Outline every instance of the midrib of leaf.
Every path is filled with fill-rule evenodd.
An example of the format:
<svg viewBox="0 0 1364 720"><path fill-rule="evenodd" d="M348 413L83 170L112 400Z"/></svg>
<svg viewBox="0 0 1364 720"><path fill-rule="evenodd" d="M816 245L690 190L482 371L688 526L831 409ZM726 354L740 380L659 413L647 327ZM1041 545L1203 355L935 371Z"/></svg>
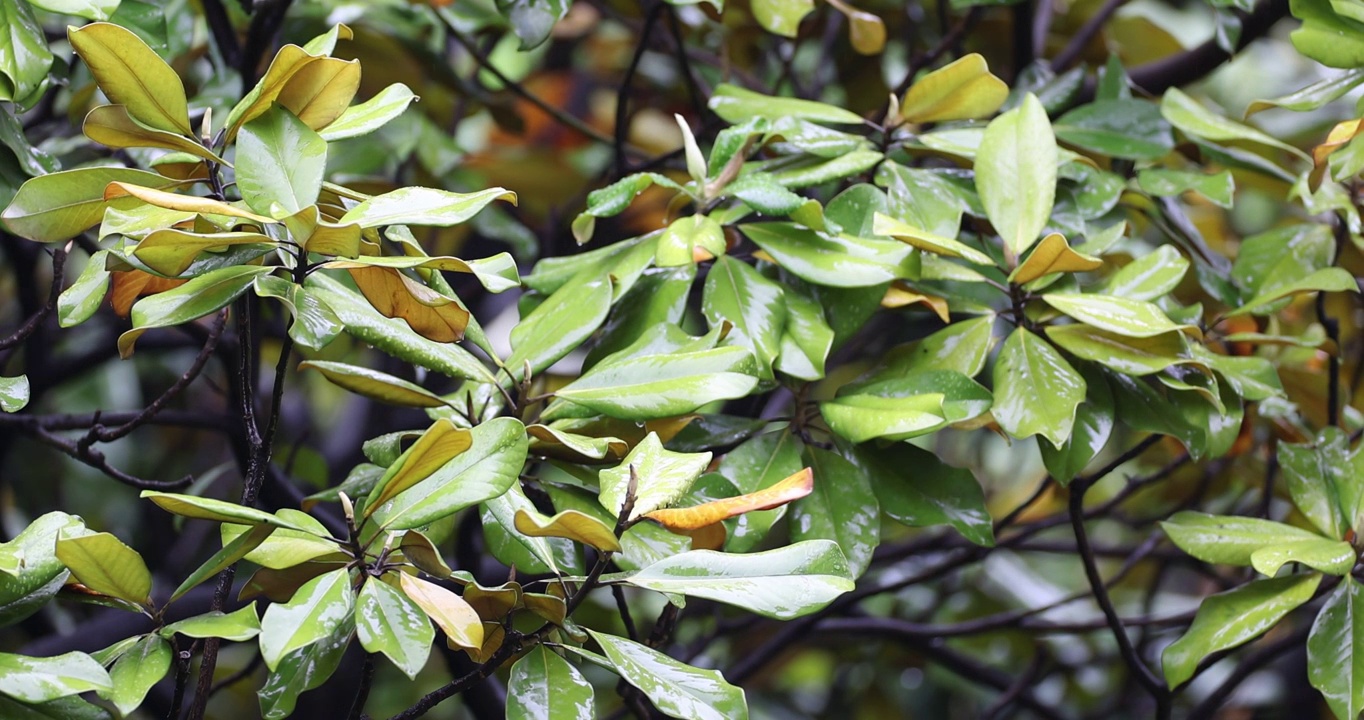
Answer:
<svg viewBox="0 0 1364 720"><path fill-rule="evenodd" d="M142 89L144 93L161 112L165 119L169 121L172 125L178 127L178 123L166 107L163 106L156 93L152 92L150 88L146 86L141 77L127 62L123 56L109 46L102 44L110 53L125 69L134 79L138 87Z"/></svg>

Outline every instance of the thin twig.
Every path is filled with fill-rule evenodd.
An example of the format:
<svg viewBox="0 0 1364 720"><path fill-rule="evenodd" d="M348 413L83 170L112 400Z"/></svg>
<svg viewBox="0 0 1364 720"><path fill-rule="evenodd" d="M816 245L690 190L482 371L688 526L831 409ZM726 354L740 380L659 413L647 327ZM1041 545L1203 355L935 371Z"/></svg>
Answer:
<svg viewBox="0 0 1364 720"><path fill-rule="evenodd" d="M66 249L58 249L53 252L52 279L48 300L43 306L9 337L0 340L0 350L5 350L22 342L32 334L55 309L63 287L63 275L65 263L68 255Z"/></svg>

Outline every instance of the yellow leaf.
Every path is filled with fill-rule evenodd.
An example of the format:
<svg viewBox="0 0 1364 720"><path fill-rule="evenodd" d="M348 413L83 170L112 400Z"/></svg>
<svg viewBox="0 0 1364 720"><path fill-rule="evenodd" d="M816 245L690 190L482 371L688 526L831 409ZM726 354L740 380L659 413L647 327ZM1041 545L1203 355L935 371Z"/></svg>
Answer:
<svg viewBox="0 0 1364 720"><path fill-rule="evenodd" d="M280 49L262 78L258 83L230 112L226 121L226 142L231 142L242 125L267 111L277 100L291 78L306 66L323 58L308 53L297 45L289 44Z"/></svg>
<svg viewBox="0 0 1364 720"><path fill-rule="evenodd" d="M924 251L944 256L961 258L978 265L995 266L995 261L983 252L952 238L938 236L878 212L874 214L872 233L879 235L887 235Z"/></svg>
<svg viewBox="0 0 1364 720"><path fill-rule="evenodd" d="M482 624L485 640L479 648L464 648L472 661L481 664L490 660L503 643L505 639L505 630L501 623L489 621ZM447 637L447 646L453 649L462 646Z"/></svg>
<svg viewBox="0 0 1364 720"><path fill-rule="evenodd" d="M598 519L575 510L565 510L551 517L546 517L538 513L533 514L523 509L518 509L515 514L514 523L516 530L524 535L532 537L551 537L566 538L595 548L602 551L617 552L621 549L618 541L611 529Z"/></svg>
<svg viewBox="0 0 1364 720"><path fill-rule="evenodd" d="M175 276L185 271L202 251L214 248L243 244L264 243L276 244L271 238L260 233L240 232L201 234L172 229L161 229L151 233L137 245L132 253L153 270L164 275Z"/></svg>
<svg viewBox="0 0 1364 720"><path fill-rule="evenodd" d="M327 361L306 361L299 364L298 370L315 369L322 373L327 380L345 389L370 398L391 404L418 407L434 407L449 406L448 402L422 387L388 374L362 367Z"/></svg>
<svg viewBox="0 0 1364 720"><path fill-rule="evenodd" d="M908 90L901 103L901 117L908 122L921 123L980 118L996 112L1008 96L1008 85L990 73L985 59L977 53L972 53L923 77Z"/></svg>
<svg viewBox="0 0 1364 720"><path fill-rule="evenodd" d="M1341 147L1349 143L1356 136L1364 131L1364 119L1359 119L1342 122L1333 127L1325 142L1313 148L1312 152L1313 166L1309 176L1309 188L1315 192L1320 186L1329 167L1329 156Z"/></svg>
<svg viewBox="0 0 1364 720"><path fill-rule="evenodd" d="M809 468L805 468L765 489L731 498L712 501L694 507L657 510L648 513L643 516L658 522L671 531L681 532L698 530L735 516L754 511L772 509L809 495L813 488L813 474Z"/></svg>
<svg viewBox="0 0 1364 720"><path fill-rule="evenodd" d="M152 147L188 153L222 164L227 164L223 159L199 143L177 134L155 129L142 125L132 118L125 105L106 105L95 108L86 116L83 126L83 133L92 140L111 148Z"/></svg>
<svg viewBox="0 0 1364 720"><path fill-rule="evenodd" d="M114 24L100 22L86 25L78 29L68 27L68 36L73 48L89 67L99 87L113 103L124 105L132 116L153 128L192 136L185 90L179 76L150 47L132 32Z"/></svg>
<svg viewBox="0 0 1364 720"><path fill-rule="evenodd" d="M348 270L356 284L374 308L387 317L403 319L413 331L436 342L456 342L462 338L470 317L469 313L453 300L409 278L396 269L379 267L364 267Z"/></svg>
<svg viewBox="0 0 1364 720"><path fill-rule="evenodd" d="M303 64L289 78L280 91L276 101L289 110L313 130L320 130L333 122L347 109L359 88L362 70L358 61L345 61L328 57Z"/></svg>
<svg viewBox="0 0 1364 720"><path fill-rule="evenodd" d="M950 323L950 313L948 303L945 298L923 294L916 291L901 282L897 281L888 288L881 302L881 306L888 309L905 307L912 304L923 304L930 308L945 323Z"/></svg>
<svg viewBox="0 0 1364 720"><path fill-rule="evenodd" d="M828 0L831 5L847 16L849 23L849 34L850 42L857 53L864 55L875 55L880 53L884 48L886 40L886 30L883 21L877 16L850 6L840 0Z"/></svg>
<svg viewBox="0 0 1364 720"><path fill-rule="evenodd" d="M460 647L473 650L482 648L485 638L484 627L478 615L468 603L458 595L440 586L404 573L398 573L401 590L423 610L446 634L450 642Z"/></svg>
<svg viewBox="0 0 1364 720"><path fill-rule="evenodd" d="M258 215L231 204L202 197L173 193L121 182L113 182L106 187L103 198L107 201L122 197L132 196L148 204L163 208L201 214L222 215L247 219L260 224L272 224L277 222L270 218Z"/></svg>
<svg viewBox="0 0 1364 720"><path fill-rule="evenodd" d="M408 451L400 464L390 470L391 476L381 480L377 487L381 488L373 499L366 503L365 513L366 517L376 508L427 477L445 464L471 447L472 436L469 430L458 428L448 419L440 419L424 432Z"/></svg>
<svg viewBox="0 0 1364 720"><path fill-rule="evenodd" d="M1011 283L1022 285L1052 273L1092 271L1104 265L1101 259L1077 252L1070 247L1064 237L1057 233L1050 233L1039 243L1024 262L1017 267L1009 277Z"/></svg>
<svg viewBox="0 0 1364 720"><path fill-rule="evenodd" d="M362 230L358 224L338 224L326 221L320 214L318 206L314 205L303 208L298 212L281 220L289 230L295 241L303 245L307 252L342 257L357 257L360 253Z"/></svg>

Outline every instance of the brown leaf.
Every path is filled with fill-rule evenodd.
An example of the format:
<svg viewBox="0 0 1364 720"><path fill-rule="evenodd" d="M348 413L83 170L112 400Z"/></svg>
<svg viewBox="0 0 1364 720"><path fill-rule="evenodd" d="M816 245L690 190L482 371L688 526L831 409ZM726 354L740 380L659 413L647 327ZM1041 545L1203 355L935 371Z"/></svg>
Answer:
<svg viewBox="0 0 1364 720"><path fill-rule="evenodd" d="M398 270L390 268L367 267L348 270L356 284L374 308L387 317L403 319L412 330L435 342L456 342L462 338L470 317L469 313L453 300L409 278Z"/></svg>
<svg viewBox="0 0 1364 720"><path fill-rule="evenodd" d="M128 317L132 306L138 298L151 295L171 289L188 282L188 280L159 277L139 270L117 271L111 274L112 285L110 300L113 308L120 317Z"/></svg>

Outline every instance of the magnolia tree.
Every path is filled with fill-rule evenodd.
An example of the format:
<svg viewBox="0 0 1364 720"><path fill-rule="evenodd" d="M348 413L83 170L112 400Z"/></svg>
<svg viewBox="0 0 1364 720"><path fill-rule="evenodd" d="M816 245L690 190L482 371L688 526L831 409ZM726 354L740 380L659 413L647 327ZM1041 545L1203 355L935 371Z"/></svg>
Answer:
<svg viewBox="0 0 1364 720"><path fill-rule="evenodd" d="M1350 400L1361 379L1357 177L1364 168L1364 123L1349 106L1364 78L1363 14L1339 3L1225 2L1182 12L1158 3L917 3L790 0L375 3L265 1L0 0L0 248L5 256L0 344L0 714L6 718L415 717L463 710L476 718L909 716L1210 717L1227 707L1277 706L1353 720L1364 711L1364 586L1355 578L1364 508L1363 418Z"/></svg>

